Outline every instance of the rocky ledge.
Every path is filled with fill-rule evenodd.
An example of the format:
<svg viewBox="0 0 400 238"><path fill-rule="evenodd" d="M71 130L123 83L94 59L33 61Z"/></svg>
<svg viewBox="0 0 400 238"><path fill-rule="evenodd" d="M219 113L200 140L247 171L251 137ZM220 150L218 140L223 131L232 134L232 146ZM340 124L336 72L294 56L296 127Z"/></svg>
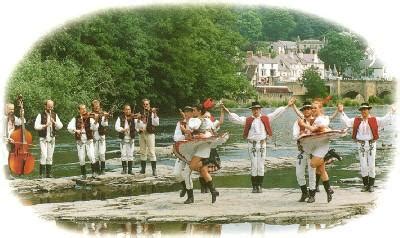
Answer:
<svg viewBox="0 0 400 238"><path fill-rule="evenodd" d="M41 217L47 220L70 221L80 222L85 221L98 221L119 222L124 221L148 223L167 222L224 223L263 222L270 224L288 224L331 222L341 221L358 215L365 214L373 207L378 192L372 193L363 193L356 189L334 188L335 192L332 202L326 203L326 192L317 193L316 202L312 204L297 202L301 193L295 189L264 189L262 193L251 193L249 189L235 188L219 188L220 194L215 204L211 204L211 197L210 193L202 194L196 190L194 194L195 200L194 204L183 204L184 198L180 198L177 192L155 193L148 195L115 198L102 201L98 200L62 203L41 204L32 206L35 212Z"/></svg>

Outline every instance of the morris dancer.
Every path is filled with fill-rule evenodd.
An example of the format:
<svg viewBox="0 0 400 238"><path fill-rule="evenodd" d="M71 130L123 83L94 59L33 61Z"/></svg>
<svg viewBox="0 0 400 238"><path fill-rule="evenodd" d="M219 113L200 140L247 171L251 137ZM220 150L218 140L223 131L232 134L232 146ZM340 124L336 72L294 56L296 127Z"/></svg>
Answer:
<svg viewBox="0 0 400 238"><path fill-rule="evenodd" d="M297 181L300 187L302 193L301 198L297 201L301 202L305 202L308 197L307 203L315 202L315 197L316 177L315 168L311 168L310 162L311 154L305 154L302 146L298 140L297 142L298 147L300 154L297 156L298 160L296 163L296 173ZM311 103L306 101L300 109L302 113L303 117L304 118L298 119L309 125L313 125L314 119L312 116L312 107ZM306 134L310 134L311 132L302 127L299 126L299 121L296 121L293 126L293 138L297 140L300 136ZM307 190L307 186L305 176L305 171L307 165L308 170L309 190Z"/></svg>
<svg viewBox="0 0 400 238"><path fill-rule="evenodd" d="M325 168L325 162L324 158L327 153L329 149L329 140L328 138L322 139L319 143L307 144L302 145L303 149L307 154L311 154L312 156L310 164L312 168L316 168L316 173L321 175L324 187L327 194L327 198L328 204L332 199L332 194L335 192L330 188L329 178L328 174ZM323 112L323 100L314 100L312 106L313 116L315 119L312 125L310 125L301 120L298 121L300 127L304 127L305 129L310 131L311 133L328 131L330 130L329 125L330 121L329 116L325 116Z"/></svg>
<svg viewBox="0 0 400 238"><path fill-rule="evenodd" d="M308 191L301 186L302 192L302 197L305 197L307 193L309 197L308 202L315 202L315 192L319 192L319 186L320 174L316 173L315 169L313 169L315 176L310 175L310 169L312 169L308 163L309 176L315 177L315 187L313 182L309 182L310 187ZM305 111L298 110L295 104L293 106L294 110L300 119L309 124L312 125L315 119L312 115L312 104L306 101L302 108ZM299 161L296 165L296 174L299 186L305 185L305 176L304 172L306 163L301 163L300 159L304 158L303 157L304 151L298 140L297 144L298 144L300 154L298 155ZM334 158L338 160L342 160L341 156L336 153L334 149L330 149L324 157L325 164L329 164L333 162ZM304 134L309 134L312 132L304 130L304 128L300 128L303 133L298 134L299 128L299 123L300 122L296 121L293 128L293 135L295 139ZM338 109L328 119L333 120L338 114ZM311 159L311 154L305 157ZM299 202L304 202L304 199L300 199ZM324 100L330 100L330 96L328 98ZM315 188L315 190L311 188Z"/></svg>
<svg viewBox="0 0 400 238"><path fill-rule="evenodd" d="M187 189L188 195L188 199L184 203L186 204L194 202L193 189L193 185L191 177L191 171L197 171L201 174L199 175L204 178L206 185L210 191L212 196L212 203L215 203L217 195L219 197L219 192L215 188L212 179L211 175L209 173L209 167L213 162L209 160L211 147L211 143L203 143L195 147L193 154L191 158L189 168L185 168L185 181ZM201 105L193 107L193 118L189 119L188 126L192 137L201 139L208 138L212 137L213 124L210 119L204 117L205 112Z"/></svg>
<svg viewBox="0 0 400 238"><path fill-rule="evenodd" d="M102 112L101 107L100 101L96 100L92 100L92 114L94 114L96 125L99 125L94 128L94 152L96 163L97 168L100 168L99 174L104 174L105 172L105 163L106 141L105 139L106 135L106 129L108 126L108 114Z"/></svg>
<svg viewBox="0 0 400 238"><path fill-rule="evenodd" d="M396 109L392 106L390 111L383 117L377 117L369 115L372 108L368 103L362 103L358 110L361 112L361 116L357 116L350 119L344 112L344 108L341 104L338 106L338 110L341 114L341 120L345 123L347 127L352 127L352 139L356 141L358 145L360 165L360 169L363 182L362 192L374 192L375 172L376 141L379 139L379 130L390 123L392 121L392 117Z"/></svg>
<svg viewBox="0 0 400 238"><path fill-rule="evenodd" d="M219 120L215 120L211 113L207 111L205 112L203 117L205 118L209 118L213 124L212 125L213 130L212 128L213 135L217 135L216 133L220 128L224 121L224 110L221 106L220 114L220 118ZM213 146L212 148L211 146L209 161L211 162L209 168L209 172L213 172L220 169L220 160L218 152L217 153L217 148ZM202 176L200 174L199 179L201 193L209 193L208 188L206 184L206 182ZM214 167L217 166L217 168Z"/></svg>
<svg viewBox="0 0 400 238"><path fill-rule="evenodd" d="M224 107L224 108L229 114L229 118L232 122L237 124L244 125L243 137L247 139L248 145L248 150L251 160L251 181L253 189L251 193L262 193L262 187L264 175L264 165L266 157L266 148L267 136L272 136L272 131L270 123L272 121L281 115L286 109L294 104L295 100L293 97L289 101L287 106L278 108L273 112L267 115L261 115L261 111L262 107L257 101L253 102L251 108L248 108L252 110L252 116L246 117L239 117L236 113L231 113L228 109Z"/></svg>
<svg viewBox="0 0 400 238"><path fill-rule="evenodd" d="M3 118L3 128L2 126L3 134L2 132L4 144L6 145L6 150L5 148L6 153L4 158L8 158L11 150L11 148L15 142L14 141L10 136L17 126L21 126L22 122L20 118L16 116L15 115L15 108L14 104L10 103L6 103L5 108L5 115ZM14 179L10 170L7 160L3 160L4 164L4 172L8 180L9 179Z"/></svg>
<svg viewBox="0 0 400 238"><path fill-rule="evenodd" d="M122 169L122 174L133 174L132 170L134 155L134 140L137 129L138 120L136 115L132 114L130 105L127 104L123 106L123 114L117 118L115 125L115 130L119 133L119 137L121 141L120 143L121 157L122 165L123 171Z"/></svg>
<svg viewBox="0 0 400 238"><path fill-rule="evenodd" d="M193 108L189 106L185 106L182 112L181 111L183 118L179 121L177 122L176 127L173 138L175 142L183 141L189 137L187 123L193 115ZM185 166L189 166L185 162L178 158L177 158L175 163L174 170L174 174L182 186L182 189L180 193L180 197L184 197L187 191L185 180L184 172Z"/></svg>
<svg viewBox="0 0 400 238"><path fill-rule="evenodd" d="M156 165L155 142L155 129L159 124L159 118L157 114L157 108L151 108L149 99L142 99L143 107L143 112L141 120L138 121L138 127L140 135L139 136L139 140L141 159L141 169L140 173L145 174L146 168L146 162L149 153L152 170L153 177L157 175L156 170Z"/></svg>
<svg viewBox="0 0 400 238"><path fill-rule="evenodd" d="M60 130L63 126L58 116L54 111L54 102L51 100L46 100L44 104L44 111L38 114L36 118L34 127L38 132L39 136L41 153L39 169L39 174L41 178L52 178L51 170L53 161L53 156L55 145L55 140L56 130ZM44 175L44 171L46 171L46 175Z"/></svg>
<svg viewBox="0 0 400 238"><path fill-rule="evenodd" d="M98 169L96 168L97 164L96 163L94 154L93 135L93 130L95 129L96 125L95 119L91 118L84 104L80 104L78 107L79 114L70 121L67 128L70 133L74 134L77 146L79 160L81 171L81 178L86 180L86 173L85 160L86 154L91 162L92 176L93 178L97 177L97 173Z"/></svg>

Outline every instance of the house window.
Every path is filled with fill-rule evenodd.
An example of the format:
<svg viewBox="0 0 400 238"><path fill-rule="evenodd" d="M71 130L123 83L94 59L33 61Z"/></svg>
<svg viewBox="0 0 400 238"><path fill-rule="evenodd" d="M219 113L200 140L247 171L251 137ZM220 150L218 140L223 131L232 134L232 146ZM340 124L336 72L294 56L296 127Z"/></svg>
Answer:
<svg viewBox="0 0 400 238"><path fill-rule="evenodd" d="M261 72L261 76L266 76L266 69L262 69Z"/></svg>

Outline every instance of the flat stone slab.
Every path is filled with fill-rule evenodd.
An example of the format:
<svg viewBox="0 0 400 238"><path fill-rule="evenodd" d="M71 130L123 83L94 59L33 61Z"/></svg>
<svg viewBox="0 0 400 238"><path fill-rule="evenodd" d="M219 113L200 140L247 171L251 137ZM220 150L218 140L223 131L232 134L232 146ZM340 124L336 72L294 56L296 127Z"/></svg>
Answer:
<svg viewBox="0 0 400 238"><path fill-rule="evenodd" d="M173 166L163 165L157 165L157 170L158 176L151 176L152 172L148 165L145 175L139 173L140 168L133 168L134 175L121 174L119 169L112 172L108 172L104 175L99 176L95 179L90 178L91 174L88 174L88 179L84 180L80 179L79 176L75 176L59 178L31 179L16 179L9 182L12 190L19 194L30 193L62 192L64 190L72 189L77 185L105 186L116 187L126 185L135 185L142 184L151 185L164 184L166 185L176 183L175 177L173 174ZM213 174L213 176L240 175L250 173L250 160L244 159L236 159L234 160L227 160L221 161L222 165L220 170ZM268 157L265 163L265 167L268 169L291 167L295 167L295 158L283 157L280 158ZM118 159L111 159L106 162L119 164ZM198 177L198 173L193 173L194 178Z"/></svg>
<svg viewBox="0 0 400 238"><path fill-rule="evenodd" d="M325 192L316 193L316 203L297 202L301 192L297 189L264 189L262 193L251 193L250 189L240 188L219 188L220 195L215 203L211 204L211 197L210 193L202 194L196 189L194 193L195 202L191 204L183 204L184 198L180 198L178 192L156 193L144 195L111 199L101 201L97 200L62 203L41 204L32 206L33 210L41 217L47 220L77 221L109 221L119 222L124 221L148 223L169 222L226 223L259 222L270 224L291 224L337 221L368 213L373 207L379 191L372 193L364 193L357 189L334 188L333 200L328 204Z"/></svg>

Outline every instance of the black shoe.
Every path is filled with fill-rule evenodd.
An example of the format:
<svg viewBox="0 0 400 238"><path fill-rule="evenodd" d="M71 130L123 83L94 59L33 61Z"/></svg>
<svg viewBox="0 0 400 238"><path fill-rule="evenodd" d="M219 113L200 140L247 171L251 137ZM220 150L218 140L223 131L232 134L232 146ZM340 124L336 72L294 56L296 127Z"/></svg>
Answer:
<svg viewBox="0 0 400 238"><path fill-rule="evenodd" d="M257 193L257 186L253 186L252 193Z"/></svg>
<svg viewBox="0 0 400 238"><path fill-rule="evenodd" d="M127 161L122 161L122 170L121 174L127 174Z"/></svg>
<svg viewBox="0 0 400 238"><path fill-rule="evenodd" d="M218 197L219 195L219 193L215 188L213 184L213 181L208 181L210 182L206 182L207 186L209 189L211 193L212 197L212 203L215 203L217 195Z"/></svg>
<svg viewBox="0 0 400 238"><path fill-rule="evenodd" d="M194 203L193 189L187 189L187 191L188 197L186 201L184 201L184 204L189 204Z"/></svg>
<svg viewBox="0 0 400 238"><path fill-rule="evenodd" d="M47 165L44 165L40 164L39 167L39 176L41 179L45 178L45 172L44 174L45 166Z"/></svg>
<svg viewBox="0 0 400 238"><path fill-rule="evenodd" d="M141 168L140 172L141 174L145 174L146 168L146 161L141 161Z"/></svg>
<svg viewBox="0 0 400 238"><path fill-rule="evenodd" d="M324 188L327 194L327 198L328 204L332 199L332 195L334 192L330 186L329 180L325 181L323 181Z"/></svg>
<svg viewBox="0 0 400 238"><path fill-rule="evenodd" d="M185 182L183 181L181 182L182 186L182 189L180 193L180 197L184 197L185 196L187 191Z"/></svg>
<svg viewBox="0 0 400 238"><path fill-rule="evenodd" d="M156 161L151 161L152 173L153 176L157 176L156 167Z"/></svg>
<svg viewBox="0 0 400 238"><path fill-rule="evenodd" d="M326 164L328 164L332 163L335 158L337 160L340 161L343 159L340 155L335 152L335 149L330 149L324 157L324 160Z"/></svg>
<svg viewBox="0 0 400 238"><path fill-rule="evenodd" d="M128 169L127 173L131 175L133 175L132 170L133 161L128 161Z"/></svg>
<svg viewBox="0 0 400 238"><path fill-rule="evenodd" d="M85 165L81 166L80 165L81 171L81 179L82 179L86 180L87 176L86 178L86 169Z"/></svg>
<svg viewBox="0 0 400 238"><path fill-rule="evenodd" d="M46 165L46 178L53 178L51 171L52 167L52 165Z"/></svg>
<svg viewBox="0 0 400 238"><path fill-rule="evenodd" d="M100 167L100 161L97 161L95 165L95 168L97 175L100 175L101 170Z"/></svg>
<svg viewBox="0 0 400 238"><path fill-rule="evenodd" d="M374 192L374 184L375 178L369 177L369 190L367 191L371 192Z"/></svg>
<svg viewBox="0 0 400 238"><path fill-rule="evenodd" d="M100 174L103 175L105 174L105 161L101 161Z"/></svg>
<svg viewBox="0 0 400 238"><path fill-rule="evenodd" d="M262 189L261 185L258 185L257 188L257 193L262 193Z"/></svg>
<svg viewBox="0 0 400 238"><path fill-rule="evenodd" d="M315 201L315 196L316 190L309 190L309 197L307 201L307 203L314 203Z"/></svg>
<svg viewBox="0 0 400 238"><path fill-rule="evenodd" d="M96 178L97 177L96 166L97 163L93 163L92 165L91 163L92 177L92 178Z"/></svg>
<svg viewBox="0 0 400 238"><path fill-rule="evenodd" d="M309 193L307 189L307 186L305 185L301 186L300 186L302 193L301 198L297 201L300 202L305 202L308 197L309 197Z"/></svg>
<svg viewBox="0 0 400 238"><path fill-rule="evenodd" d="M368 185L367 186L363 186L363 189L362 187L361 192L368 192L370 188Z"/></svg>

